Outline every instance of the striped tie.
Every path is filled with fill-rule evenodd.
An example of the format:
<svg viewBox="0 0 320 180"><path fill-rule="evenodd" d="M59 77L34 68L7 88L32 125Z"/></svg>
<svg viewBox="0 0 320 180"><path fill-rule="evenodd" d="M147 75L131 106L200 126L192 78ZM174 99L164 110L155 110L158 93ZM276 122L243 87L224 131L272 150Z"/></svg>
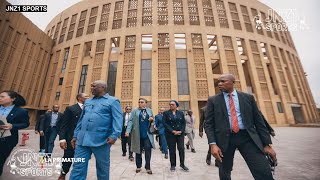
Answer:
<svg viewBox="0 0 320 180"><path fill-rule="evenodd" d="M234 103L232 96L232 93L227 94L229 95L230 110L232 123L232 130L234 133L238 133L239 131L239 127L237 115Z"/></svg>

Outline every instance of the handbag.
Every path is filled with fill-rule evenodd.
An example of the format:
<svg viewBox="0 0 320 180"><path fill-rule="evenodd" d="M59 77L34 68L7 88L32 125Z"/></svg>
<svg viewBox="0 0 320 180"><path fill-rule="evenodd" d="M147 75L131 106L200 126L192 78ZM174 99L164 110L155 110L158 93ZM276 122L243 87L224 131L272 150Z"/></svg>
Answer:
<svg viewBox="0 0 320 180"><path fill-rule="evenodd" d="M155 135L159 134L159 131L157 127L156 126L155 122L154 121L150 123L149 126L149 130L151 134L157 134Z"/></svg>

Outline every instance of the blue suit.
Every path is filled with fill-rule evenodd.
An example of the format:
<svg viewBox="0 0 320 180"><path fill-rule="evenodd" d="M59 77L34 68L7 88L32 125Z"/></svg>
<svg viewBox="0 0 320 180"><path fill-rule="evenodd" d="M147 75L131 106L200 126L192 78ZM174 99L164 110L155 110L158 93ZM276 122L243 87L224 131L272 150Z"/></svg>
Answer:
<svg viewBox="0 0 320 180"><path fill-rule="evenodd" d="M162 153L167 154L168 154L168 148L165 135L165 128L163 120L163 114L159 114L155 116L155 120L156 126L157 127L159 131L159 135L161 144L161 149Z"/></svg>
<svg viewBox="0 0 320 180"><path fill-rule="evenodd" d="M75 153L74 158L85 158L86 162L79 162L73 164L73 169L70 176L70 179L80 180L85 179L87 175L88 161L92 153L94 154L96 159L97 175L98 179L109 180L110 160L110 149L111 145L107 144L107 139L111 138L115 140L120 136L122 130L122 126L123 120L121 107L118 99L107 94L103 96L98 98L94 97L85 101L84 107L73 136L77 139L76 144Z"/></svg>

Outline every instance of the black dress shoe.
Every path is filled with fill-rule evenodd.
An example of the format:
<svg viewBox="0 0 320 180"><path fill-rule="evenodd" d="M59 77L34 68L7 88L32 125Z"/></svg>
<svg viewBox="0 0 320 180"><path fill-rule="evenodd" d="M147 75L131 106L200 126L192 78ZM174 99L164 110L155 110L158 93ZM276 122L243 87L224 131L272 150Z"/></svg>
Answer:
<svg viewBox="0 0 320 180"><path fill-rule="evenodd" d="M136 174L137 173L141 172L141 168L137 168L136 170Z"/></svg>
<svg viewBox="0 0 320 180"><path fill-rule="evenodd" d="M175 171L175 167L173 166L171 166L170 169L171 172L174 172Z"/></svg>
<svg viewBox="0 0 320 180"><path fill-rule="evenodd" d="M129 156L129 160L132 161L134 160L133 156Z"/></svg>
<svg viewBox="0 0 320 180"><path fill-rule="evenodd" d="M147 173L148 174L152 174L152 171L150 169L146 169Z"/></svg>
<svg viewBox="0 0 320 180"><path fill-rule="evenodd" d="M189 145L186 144L186 148L189 149Z"/></svg>
<svg viewBox="0 0 320 180"><path fill-rule="evenodd" d="M123 153L122 156L126 156L126 153Z"/></svg>
<svg viewBox="0 0 320 180"><path fill-rule="evenodd" d="M211 160L210 159L206 159L206 161L207 165L211 165Z"/></svg>
<svg viewBox="0 0 320 180"><path fill-rule="evenodd" d="M185 171L189 171L189 169L184 165L180 165L181 168Z"/></svg>
<svg viewBox="0 0 320 180"><path fill-rule="evenodd" d="M196 153L195 149L193 148L192 147L191 152Z"/></svg>
<svg viewBox="0 0 320 180"><path fill-rule="evenodd" d="M165 159L168 159L168 154L165 154Z"/></svg>

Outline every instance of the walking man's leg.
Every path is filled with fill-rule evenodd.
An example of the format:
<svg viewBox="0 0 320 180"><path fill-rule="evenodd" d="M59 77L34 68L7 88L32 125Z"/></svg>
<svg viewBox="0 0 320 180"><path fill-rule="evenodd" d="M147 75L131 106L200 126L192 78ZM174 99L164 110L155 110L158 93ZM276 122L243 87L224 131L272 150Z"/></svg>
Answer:
<svg viewBox="0 0 320 180"><path fill-rule="evenodd" d="M94 153L96 161L96 165L97 171L96 170L98 180L109 180L110 176L110 149L111 145L107 144L104 145L99 147L93 147L91 148L93 153Z"/></svg>
<svg viewBox="0 0 320 180"><path fill-rule="evenodd" d="M88 164L89 159L92 153L92 151L90 147L81 146L77 145L75 149L74 159L75 158L85 158L85 162L74 162L73 164L73 168L70 176L70 180L85 180L87 176Z"/></svg>

